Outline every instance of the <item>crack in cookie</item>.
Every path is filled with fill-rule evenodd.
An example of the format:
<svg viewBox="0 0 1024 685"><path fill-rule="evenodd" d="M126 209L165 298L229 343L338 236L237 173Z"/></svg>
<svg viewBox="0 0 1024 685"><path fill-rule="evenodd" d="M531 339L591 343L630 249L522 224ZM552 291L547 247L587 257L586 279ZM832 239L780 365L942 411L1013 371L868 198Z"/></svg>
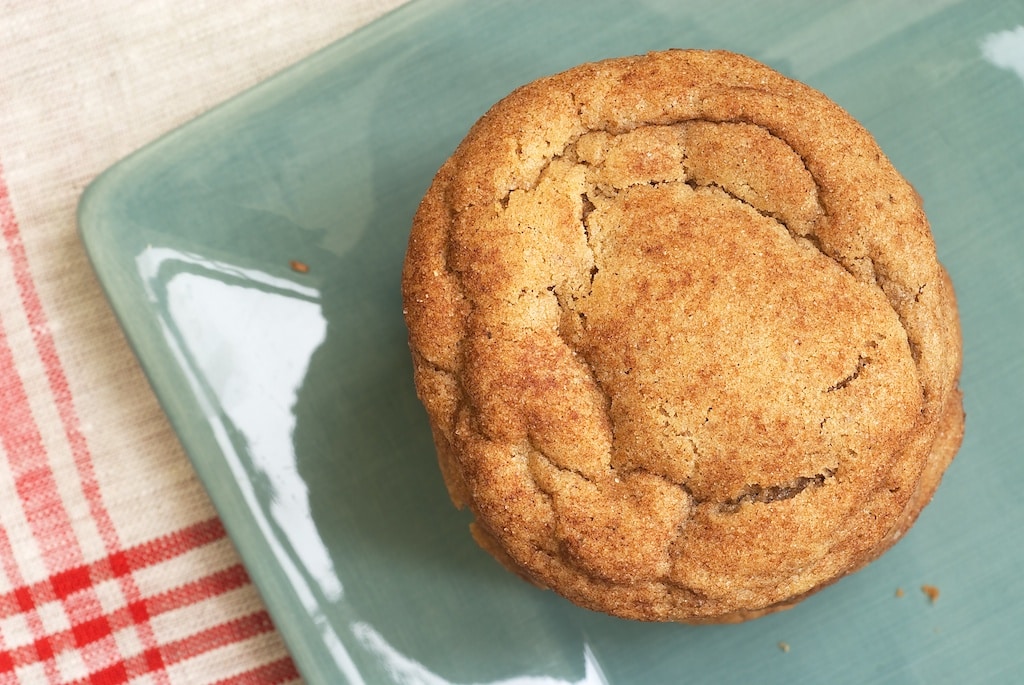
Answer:
<svg viewBox="0 0 1024 685"><path fill-rule="evenodd" d="M726 513L736 513L744 503L758 503L765 504L790 499L799 495L810 488L819 488L824 486L827 480L835 477L836 469L830 468L812 476L801 476L790 482L782 485L763 486L759 484L753 484L746 486L741 494L729 500L718 505L719 511Z"/></svg>

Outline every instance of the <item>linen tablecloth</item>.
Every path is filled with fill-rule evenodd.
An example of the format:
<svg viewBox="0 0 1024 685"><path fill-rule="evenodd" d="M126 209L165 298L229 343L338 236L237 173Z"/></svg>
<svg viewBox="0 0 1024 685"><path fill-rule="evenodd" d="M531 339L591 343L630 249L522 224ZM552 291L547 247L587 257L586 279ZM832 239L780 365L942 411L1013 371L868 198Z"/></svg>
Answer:
<svg viewBox="0 0 1024 685"><path fill-rule="evenodd" d="M297 681L300 676L104 300L76 232L75 209L82 191L101 171L149 141L401 4L404 0L372 0L220 3L122 0L46 2L0 0L0 482L0 683L279 683Z"/></svg>

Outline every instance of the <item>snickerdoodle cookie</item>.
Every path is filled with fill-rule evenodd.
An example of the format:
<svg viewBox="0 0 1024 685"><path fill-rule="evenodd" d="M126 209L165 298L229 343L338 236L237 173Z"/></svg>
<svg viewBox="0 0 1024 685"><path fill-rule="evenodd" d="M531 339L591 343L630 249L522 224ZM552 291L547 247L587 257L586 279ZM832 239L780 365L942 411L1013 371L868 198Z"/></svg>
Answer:
<svg viewBox="0 0 1024 685"><path fill-rule="evenodd" d="M418 391L429 415L443 473L453 500L474 513L473 536L509 568L585 607L636 619L711 622L744 620L786 607L879 556L905 532L931 497L961 441L960 336L952 285L939 263L920 201L864 128L825 96L750 59L726 52L670 51L583 65L518 88L483 116L439 171L415 217L403 274L403 292Z"/></svg>

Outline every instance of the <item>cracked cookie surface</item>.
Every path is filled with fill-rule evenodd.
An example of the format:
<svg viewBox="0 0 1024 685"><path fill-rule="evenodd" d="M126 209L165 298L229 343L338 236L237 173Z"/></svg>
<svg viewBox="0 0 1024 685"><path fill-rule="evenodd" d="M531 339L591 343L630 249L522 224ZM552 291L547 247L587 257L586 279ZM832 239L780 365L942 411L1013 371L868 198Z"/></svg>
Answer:
<svg viewBox="0 0 1024 685"><path fill-rule="evenodd" d="M513 571L586 607L636 619L702 622L743 620L786 607L880 555L914 522L959 446L964 424L959 391L960 339L953 289L936 256L926 219L915 194L862 127L823 95L744 57L724 52L671 51L584 65L518 89L486 113L438 173L415 218L403 275L403 294L417 389L429 415L443 475L455 504L472 508L476 540Z"/></svg>

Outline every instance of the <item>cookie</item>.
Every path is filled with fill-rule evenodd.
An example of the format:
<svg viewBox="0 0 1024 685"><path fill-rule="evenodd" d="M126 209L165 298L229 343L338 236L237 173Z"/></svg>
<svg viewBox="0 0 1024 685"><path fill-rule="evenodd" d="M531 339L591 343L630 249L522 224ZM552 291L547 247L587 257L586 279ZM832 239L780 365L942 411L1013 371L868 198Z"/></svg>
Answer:
<svg viewBox="0 0 1024 685"><path fill-rule="evenodd" d="M732 53L676 50L582 65L518 88L482 116L437 174L414 219L403 274L403 295L417 390L429 416L442 473L453 501L474 513L473 537L512 571L583 606L626 618L697 623L747 620L791 605L878 557L912 525L959 447L963 429L960 332L952 285L939 261L920 200L863 127L824 95L748 58Z"/></svg>

